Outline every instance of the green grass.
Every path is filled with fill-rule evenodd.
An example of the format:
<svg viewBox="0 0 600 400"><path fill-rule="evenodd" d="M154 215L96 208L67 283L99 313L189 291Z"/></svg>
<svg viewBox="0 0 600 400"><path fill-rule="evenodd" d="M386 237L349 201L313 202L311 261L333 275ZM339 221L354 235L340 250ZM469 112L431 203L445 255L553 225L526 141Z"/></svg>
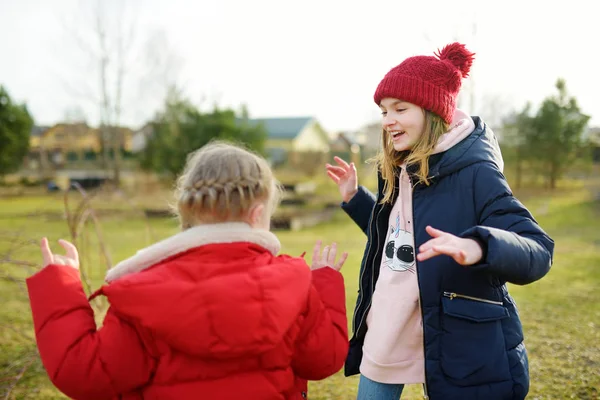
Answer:
<svg viewBox="0 0 600 400"><path fill-rule="evenodd" d="M530 361L531 385L529 399L600 399L600 247L600 202L594 202L588 191L580 185L552 194L545 193L527 194L525 202L541 224L556 241L555 261L551 272L541 281L523 287L511 286L510 290L517 302L524 326ZM30 361L31 365L12 390L11 399L55 399L64 398L51 386L37 357L32 335L30 310L22 282L6 281L6 275L23 279L36 268L12 266L3 261L0 268L0 397L15 382L14 378ZM0 199L0 261L9 248L14 250L10 255L12 260L39 262L37 240L44 235L53 241L70 235L67 225L60 217L63 204L60 196L34 197ZM101 231L113 263L131 255L138 249L177 231L175 220L147 220L121 200L99 198L93 204L100 208L118 208L122 212L113 216L109 214L101 219ZM299 232L277 232L285 252L296 256L305 251L309 257L315 240L336 241L340 250L349 250L350 256L343 270L346 280L348 313L350 318L356 298L358 270L366 238L340 210L331 222ZM357 378L345 378L339 373L329 379L310 383L310 398L314 400L355 398ZM105 261L98 248L98 241L90 226L80 238L83 253L82 268L88 268L93 287L98 287L104 275ZM420 385L410 385L405 391L403 399L420 399ZM22 247L15 249L15 243L21 243ZM51 216L45 215L45 211L53 211Z"/></svg>

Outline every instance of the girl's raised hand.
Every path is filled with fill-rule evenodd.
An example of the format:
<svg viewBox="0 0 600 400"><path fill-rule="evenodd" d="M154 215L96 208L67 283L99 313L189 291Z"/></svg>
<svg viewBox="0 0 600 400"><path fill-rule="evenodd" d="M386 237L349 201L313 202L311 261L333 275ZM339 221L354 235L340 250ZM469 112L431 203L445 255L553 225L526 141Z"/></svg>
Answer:
<svg viewBox="0 0 600 400"><path fill-rule="evenodd" d="M77 248L71 243L65 240L58 240L59 244L65 249L66 255L53 254L49 246L47 238L43 238L41 241L41 251L43 259L44 267L53 264L69 266L78 270L79 268L79 258Z"/></svg>
<svg viewBox="0 0 600 400"><path fill-rule="evenodd" d="M428 241L419 247L419 253L416 258L421 262L439 255L446 255L452 257L459 265L468 266L476 264L480 262L483 256L482 248L478 242L472 239L458 237L449 233L427 226L426 231L433 238Z"/></svg>
<svg viewBox="0 0 600 400"><path fill-rule="evenodd" d="M326 165L327 174L337 185L344 202L348 202L358 191L358 186L357 171L353 162L349 164L342 159L336 156L334 159L338 166L334 166L328 163Z"/></svg>
<svg viewBox="0 0 600 400"><path fill-rule="evenodd" d="M330 267L339 272L348 256L348 252L344 252L336 264L335 260L337 253L337 245L334 241L331 246L325 246L321 255L321 241L317 241L314 247L313 252L311 269L313 270L325 267Z"/></svg>

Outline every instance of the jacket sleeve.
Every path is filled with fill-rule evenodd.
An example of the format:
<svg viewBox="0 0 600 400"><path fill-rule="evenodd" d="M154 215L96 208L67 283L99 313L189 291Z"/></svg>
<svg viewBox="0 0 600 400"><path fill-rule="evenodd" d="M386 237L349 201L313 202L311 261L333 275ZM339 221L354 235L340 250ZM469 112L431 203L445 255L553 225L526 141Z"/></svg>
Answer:
<svg viewBox="0 0 600 400"><path fill-rule="evenodd" d="M364 233L368 235L368 226L374 206L376 202L376 197L367 189L363 186L359 186L358 191L349 202L342 202L342 208L360 228Z"/></svg>
<svg viewBox="0 0 600 400"><path fill-rule="evenodd" d="M346 311L344 282L341 273L329 267L313 270L313 284L310 291L305 319L296 345L292 362L292 368L298 377L308 380L320 380L332 375L341 369L344 364L348 350L348 332Z"/></svg>
<svg viewBox="0 0 600 400"><path fill-rule="evenodd" d="M147 383L153 373L155 362L145 350L135 328L117 316L113 310L109 309L101 329L97 330L92 309L83 290L78 271L70 267L50 265L26 280L29 294L37 343L42 362L53 384L66 395L74 399L110 399L131 391Z"/></svg>
<svg viewBox="0 0 600 400"><path fill-rule="evenodd" d="M484 258L480 264L470 267L488 272L498 277L502 281L522 285L531 283L543 277L550 269L552 262L554 242L541 228L527 209L513 195L503 175L494 165L486 163L480 166L474 177L474 199L478 215L479 225L464 232L459 236L472 238L479 241L484 251Z"/></svg>

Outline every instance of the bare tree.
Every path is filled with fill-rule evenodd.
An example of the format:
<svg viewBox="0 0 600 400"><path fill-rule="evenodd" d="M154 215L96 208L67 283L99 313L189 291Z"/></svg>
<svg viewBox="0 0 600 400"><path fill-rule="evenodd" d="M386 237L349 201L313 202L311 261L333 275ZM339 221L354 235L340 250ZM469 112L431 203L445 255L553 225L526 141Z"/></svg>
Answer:
<svg viewBox="0 0 600 400"><path fill-rule="evenodd" d="M63 118L64 122L69 123L87 123L87 117L82 107L78 106L73 106L65 109Z"/></svg>
<svg viewBox="0 0 600 400"><path fill-rule="evenodd" d="M137 40L137 25L135 16L140 10L131 9L131 2L118 1L114 2L96 0L92 2L81 1L79 8L70 21L63 20L63 25L68 36L69 41L75 45L77 51L73 52L73 47L67 47L70 52L65 58L70 67L66 70L69 75L63 78L64 86L68 93L98 110L99 138L102 149L102 164L104 169L110 172L115 185L119 185L121 180L122 160L122 151L125 144L125 131L122 127L124 111L130 116L136 115L140 119L149 117L148 103L139 99L162 98L166 95L167 89L177 81L176 77L181 60L169 48L169 43L165 33L160 30L152 30L145 41ZM139 112L139 108L146 106L145 112ZM158 107L156 102L154 109Z"/></svg>
<svg viewBox="0 0 600 400"><path fill-rule="evenodd" d="M113 27L109 23L104 1L97 0L95 5L94 14L95 19L93 27L98 53L97 53L100 100L100 132L105 165L109 165L111 160L110 149L112 149L112 176L114 184L118 186L120 182L122 157L121 153L124 141L121 125L124 81L126 77L127 65L127 56L133 46L135 27L133 21L125 21L124 16L125 9L117 10L116 23ZM121 8L125 3L121 2ZM115 86L111 89L111 83Z"/></svg>
<svg viewBox="0 0 600 400"><path fill-rule="evenodd" d="M131 51L134 43L135 21L127 16L126 2L108 2L96 0L93 3L80 1L78 11L70 15L71 20L67 21L65 15L60 18L68 39L67 44L74 44L75 48L68 46L64 48L68 53L60 59L70 66L67 70L63 68L63 83L67 93L89 106L98 108L99 140L102 150L102 164L104 169L111 172L114 183L119 186L121 171L121 152L123 141L120 128L126 72L131 61Z"/></svg>

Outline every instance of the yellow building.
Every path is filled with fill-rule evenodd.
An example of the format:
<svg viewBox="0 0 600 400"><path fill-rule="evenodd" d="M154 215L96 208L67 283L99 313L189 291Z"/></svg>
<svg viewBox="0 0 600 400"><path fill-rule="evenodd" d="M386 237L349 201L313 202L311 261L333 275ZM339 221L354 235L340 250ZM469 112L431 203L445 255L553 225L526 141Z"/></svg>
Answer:
<svg viewBox="0 0 600 400"><path fill-rule="evenodd" d="M100 130L89 126L85 123L60 123L50 127L41 127L37 126L33 128L30 137L30 147L25 166L31 169L44 169L50 167L68 167L70 163L100 160L102 156L103 142ZM133 131L128 128L118 128L117 133L121 138L121 151L126 154L131 152ZM105 133L107 148L112 150L112 142L110 138L114 131L109 128Z"/></svg>

